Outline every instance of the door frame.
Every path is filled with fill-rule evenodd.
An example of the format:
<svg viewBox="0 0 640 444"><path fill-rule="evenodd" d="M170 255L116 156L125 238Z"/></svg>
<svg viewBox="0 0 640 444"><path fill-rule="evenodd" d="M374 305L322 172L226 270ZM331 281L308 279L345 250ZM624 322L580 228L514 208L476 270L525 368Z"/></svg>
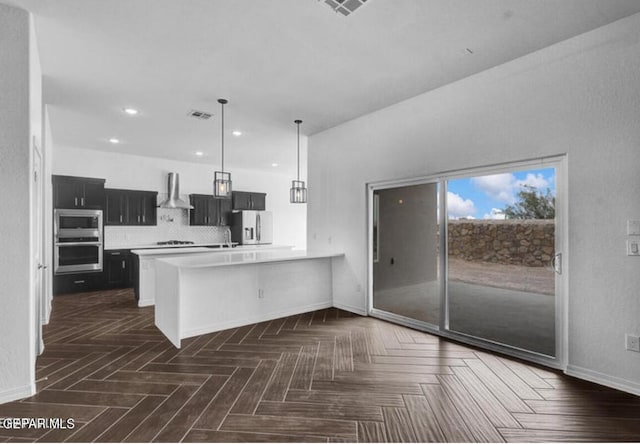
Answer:
<svg viewBox="0 0 640 444"><path fill-rule="evenodd" d="M549 367L563 370L567 367L568 344L568 286L569 264L568 233L568 203L567 154L559 155L442 172L424 176L394 180L374 181L366 184L367 219L367 262L366 311L368 315L467 344L518 358ZM447 211L439 211L440 233L440 259L441 272L440 317L438 327L420 321L377 309L373 307L373 216L374 210L373 199L374 191L392 188L430 183L440 183L439 202L446 202L446 181L482 175L496 174L538 167L555 167L556 201L555 251L561 253L562 274L556 275L555 286L555 327L556 357L551 357L459 333L448 330L448 326L447 257Z"/></svg>
<svg viewBox="0 0 640 444"><path fill-rule="evenodd" d="M42 329L46 296L46 289L45 256L46 252L45 248L44 193L44 157L37 140L35 136L32 136L31 157L30 193L31 215L31 241L32 257L31 264L33 271L31 282L34 286L33 303L33 326L35 335L34 340L34 359L44 351L43 333Z"/></svg>

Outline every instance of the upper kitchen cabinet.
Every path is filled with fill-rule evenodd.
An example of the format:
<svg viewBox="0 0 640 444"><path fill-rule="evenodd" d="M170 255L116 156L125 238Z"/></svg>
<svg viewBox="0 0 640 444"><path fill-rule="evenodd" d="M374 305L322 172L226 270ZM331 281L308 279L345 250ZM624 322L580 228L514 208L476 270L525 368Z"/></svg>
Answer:
<svg viewBox="0 0 640 444"><path fill-rule="evenodd" d="M105 225L126 225L127 209L127 198L125 190L106 189L106 195L105 214L104 221Z"/></svg>
<svg viewBox="0 0 640 444"><path fill-rule="evenodd" d="M128 212L130 225L157 225L157 192L143 191L133 191L128 196Z"/></svg>
<svg viewBox="0 0 640 444"><path fill-rule="evenodd" d="M232 208L230 199L220 199L216 198L211 195L189 194L190 203L194 208L189 211L189 225L212 226L224 226L229 225L229 214Z"/></svg>
<svg viewBox="0 0 640 444"><path fill-rule="evenodd" d="M232 199L214 199L219 203L217 203L219 211L219 224L217 225L224 226L229 226L231 222L230 217L232 210Z"/></svg>
<svg viewBox="0 0 640 444"><path fill-rule="evenodd" d="M232 210L266 210L266 193L253 192L237 191L232 191Z"/></svg>
<svg viewBox="0 0 640 444"><path fill-rule="evenodd" d="M69 209L103 209L105 202L105 179L52 175L53 191L53 204L54 208Z"/></svg>
<svg viewBox="0 0 640 444"><path fill-rule="evenodd" d="M105 225L157 225L157 192L133 190L106 189L106 206Z"/></svg>

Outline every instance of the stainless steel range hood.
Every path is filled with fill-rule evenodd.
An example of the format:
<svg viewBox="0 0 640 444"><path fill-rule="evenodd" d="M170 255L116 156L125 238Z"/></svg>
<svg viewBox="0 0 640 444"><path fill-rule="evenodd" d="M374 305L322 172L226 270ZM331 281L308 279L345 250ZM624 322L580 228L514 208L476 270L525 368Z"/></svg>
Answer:
<svg viewBox="0 0 640 444"><path fill-rule="evenodd" d="M193 209L193 206L186 202L180 199L179 194L179 173L169 173L168 178L168 198L160 203L159 207L169 209Z"/></svg>

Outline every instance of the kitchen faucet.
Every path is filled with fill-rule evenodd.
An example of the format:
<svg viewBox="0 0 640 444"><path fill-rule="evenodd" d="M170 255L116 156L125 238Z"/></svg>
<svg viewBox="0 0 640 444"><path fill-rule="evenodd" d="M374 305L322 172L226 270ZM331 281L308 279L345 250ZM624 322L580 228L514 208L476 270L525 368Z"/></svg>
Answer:
<svg viewBox="0 0 640 444"><path fill-rule="evenodd" d="M228 248L232 246L231 241L231 231L229 227L226 227L225 231L224 232L224 242Z"/></svg>

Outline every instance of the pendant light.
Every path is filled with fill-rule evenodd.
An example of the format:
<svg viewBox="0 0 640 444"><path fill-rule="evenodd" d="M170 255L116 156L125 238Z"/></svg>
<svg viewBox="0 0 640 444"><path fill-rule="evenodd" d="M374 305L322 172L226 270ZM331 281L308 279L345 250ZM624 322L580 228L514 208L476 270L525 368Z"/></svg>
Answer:
<svg viewBox="0 0 640 444"><path fill-rule="evenodd" d="M214 171L213 196L219 198L231 198L232 188L231 174L224 171L224 105L229 102L225 99L218 99L218 101L221 105L221 171Z"/></svg>
<svg viewBox="0 0 640 444"><path fill-rule="evenodd" d="M302 120L295 120L294 122L297 126L297 180L292 180L292 186L290 190L290 203L307 203L307 189L305 186L305 182L300 180L300 125L302 122Z"/></svg>

